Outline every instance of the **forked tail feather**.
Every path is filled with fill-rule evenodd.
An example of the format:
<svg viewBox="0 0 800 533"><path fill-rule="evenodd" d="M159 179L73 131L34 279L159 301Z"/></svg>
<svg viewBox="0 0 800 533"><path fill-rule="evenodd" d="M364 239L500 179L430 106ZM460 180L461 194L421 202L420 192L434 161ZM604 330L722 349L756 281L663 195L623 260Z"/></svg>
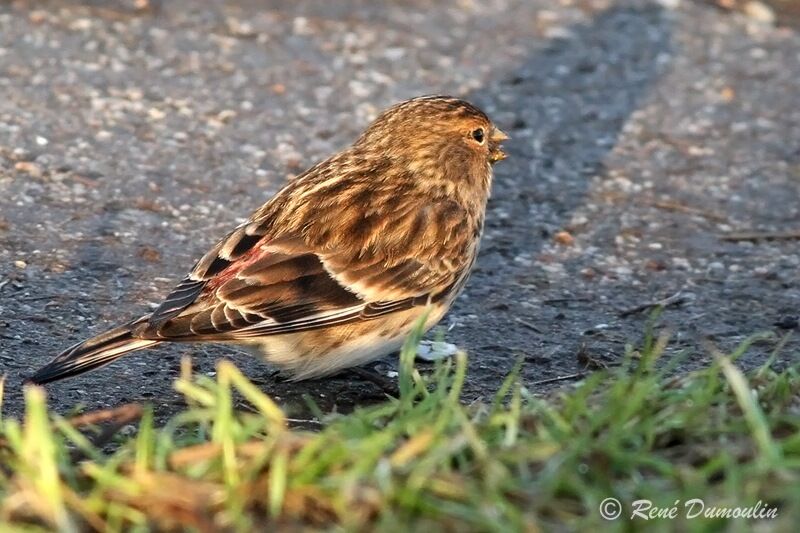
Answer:
<svg viewBox="0 0 800 533"><path fill-rule="evenodd" d="M148 347L159 343L159 341L135 338L132 334L132 327L143 319L140 319L105 332L75 345L64 351L30 377L27 381L36 384L43 384L80 374L108 364L128 353Z"/></svg>

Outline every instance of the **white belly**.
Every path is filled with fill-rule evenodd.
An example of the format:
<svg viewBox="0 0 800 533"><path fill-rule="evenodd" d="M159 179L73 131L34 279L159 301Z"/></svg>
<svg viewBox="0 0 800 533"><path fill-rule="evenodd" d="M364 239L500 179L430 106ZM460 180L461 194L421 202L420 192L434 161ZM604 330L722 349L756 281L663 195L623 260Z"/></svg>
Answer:
<svg viewBox="0 0 800 533"><path fill-rule="evenodd" d="M252 347L257 354L286 373L291 379L300 380L329 375L350 367L358 366L380 358L399 350L424 310L422 307L399 313L395 313L384 318L333 327L290 334L269 336L253 342ZM425 332L438 322L447 310L446 306L432 309L424 327Z"/></svg>

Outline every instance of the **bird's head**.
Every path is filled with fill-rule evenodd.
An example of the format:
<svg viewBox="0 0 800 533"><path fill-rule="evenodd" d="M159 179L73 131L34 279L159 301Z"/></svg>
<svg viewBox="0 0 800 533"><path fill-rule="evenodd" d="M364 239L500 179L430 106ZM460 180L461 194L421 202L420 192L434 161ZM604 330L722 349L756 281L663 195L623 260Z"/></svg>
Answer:
<svg viewBox="0 0 800 533"><path fill-rule="evenodd" d="M388 157L411 172L417 180L440 182L445 181L455 186L472 184L479 185L488 192L491 179L491 166L507 157L500 144L509 137L491 122L485 113L470 103L454 97L436 95L419 97L395 105L383 112L366 130L356 142L355 146Z"/></svg>

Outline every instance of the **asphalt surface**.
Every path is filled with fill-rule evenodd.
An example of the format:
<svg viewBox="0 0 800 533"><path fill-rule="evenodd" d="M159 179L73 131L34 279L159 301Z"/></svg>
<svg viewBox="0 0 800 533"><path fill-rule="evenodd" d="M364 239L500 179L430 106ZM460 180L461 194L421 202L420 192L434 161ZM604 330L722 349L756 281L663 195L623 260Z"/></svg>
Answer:
<svg viewBox="0 0 800 533"><path fill-rule="evenodd" d="M7 374L4 414L21 413L21 380L66 346L152 308L207 248L278 189L284 180L349 143L383 106L426 92L459 94L483 107L510 136L509 159L498 165L480 260L466 291L443 322L447 338L471 355L465 400L490 397L520 356L527 387L543 393L570 382L539 383L619 361L627 346L640 344L649 315L634 308L680 293L662 313L655 328L672 333L669 352L686 354L681 371L709 364L712 349L731 350L753 332L774 331L774 339L758 343L741 360L747 366L763 361L800 315L800 256L796 239L727 240L725 236L746 231L773 234L800 231L800 35L793 24L771 23L699 2L528 1L372 2L162 2L140 9L134 1L68 1L0 3L0 369ZM102 370L48 387L51 404L60 412L152 400L162 416L181 406L172 386L182 355L191 355L199 372L213 373L215 359L229 357L293 413L303 416L302 394L310 394L324 410L347 410L383 396L375 384L350 376L297 384L280 382L269 367L223 346L168 346L131 355ZM799 344L791 338L778 357L779 365L794 360ZM375 368L382 373L394 367L390 357Z"/></svg>

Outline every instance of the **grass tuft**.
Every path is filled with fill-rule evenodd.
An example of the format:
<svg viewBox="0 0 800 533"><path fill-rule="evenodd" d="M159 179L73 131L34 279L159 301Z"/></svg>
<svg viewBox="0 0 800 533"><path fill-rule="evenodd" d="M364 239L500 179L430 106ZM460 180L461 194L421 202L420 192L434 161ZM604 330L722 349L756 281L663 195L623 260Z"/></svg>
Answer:
<svg viewBox="0 0 800 533"><path fill-rule="evenodd" d="M409 528L492 531L527 531L599 527L625 530L647 528L667 530L749 529L759 522L769 529L789 528L800 516L800 381L797 367L774 371L775 354L761 368L745 373L734 364L747 345L727 355L717 354L710 367L674 378L674 360L665 356L668 338L648 332L641 348L628 350L620 367L591 374L580 383L542 398L526 388L520 379L521 359L489 402L464 405L459 400L467 374L467 354L460 353L423 376L413 365L418 334L407 341L400 356L399 398L357 409L351 415L319 416L323 426L316 432L291 428L281 408L228 361L218 364L216 379L193 375L186 360L175 386L186 398L187 407L161 427L154 427L152 409L128 409L67 419L47 413L43 389L27 388L25 419L0 418L0 529L120 530L189 529L204 531L306 527L390 531ZM762 506L776 511L777 517L686 516L684 503L699 497L707 508ZM121 414L140 416L136 435L119 439L112 453L95 443ZM680 507L676 518L630 519L636 500L651 500L653 507ZM608 497L622 502L622 517L610 522L602 517L599 508ZM242 397L252 409L235 410L233 397Z"/></svg>

